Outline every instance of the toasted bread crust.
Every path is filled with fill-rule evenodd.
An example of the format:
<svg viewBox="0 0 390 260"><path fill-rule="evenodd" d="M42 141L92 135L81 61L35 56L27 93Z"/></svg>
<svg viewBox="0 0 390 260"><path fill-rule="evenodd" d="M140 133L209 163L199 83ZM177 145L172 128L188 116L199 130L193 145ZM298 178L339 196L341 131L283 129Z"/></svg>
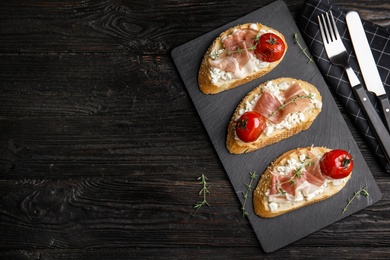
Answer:
<svg viewBox="0 0 390 260"><path fill-rule="evenodd" d="M237 107L229 123L226 142L226 146L230 153L237 154L248 153L290 137L300 132L309 128L322 109L314 108L309 109L304 112L306 121L296 125L289 129L278 129L268 136L263 132L256 141L248 143L243 142L235 137L235 125L241 109L245 107L246 102L253 99L256 94L261 94L263 86L267 85L269 81L267 81L248 93L242 100ZM292 78L279 78L270 81L277 83L286 82L290 84L296 82L305 90L316 95L316 99L322 100L320 93L314 85L304 81Z"/></svg>
<svg viewBox="0 0 390 260"><path fill-rule="evenodd" d="M334 195L342 189L346 184L351 177L352 173L343 180L345 180L342 184L335 186L333 184L329 183L322 193L318 195L310 201L305 200L297 202L292 202L280 203L278 209L272 212L269 207L268 198L265 194L268 189L270 188L272 179L272 173L270 172L275 172L275 168L285 163L287 159L292 158L297 158L301 154L310 151L317 155L322 155L327 152L331 150L331 149L324 147L307 147L303 148L299 148L285 152L282 155L275 159L265 171L262 175L253 193L253 203L255 214L261 217L266 218L270 218L275 217L312 204L326 199Z"/></svg>
<svg viewBox="0 0 390 260"><path fill-rule="evenodd" d="M273 70L282 60L288 48L287 43L283 35L279 32L274 29L259 23L248 23L246 24L241 24L231 28L223 32L215 39L206 52L203 57L198 74L198 84L202 92L206 94L216 94L226 90L231 89L244 84L253 80L259 78ZM223 49L222 40L224 37L229 35L236 29L241 29L248 28L252 24L256 24L259 30L270 30L277 35L282 39L285 45L285 51L282 57L277 61L271 62L267 68L252 73L243 78L229 80L222 83L213 84L211 79L209 59L212 51L215 50Z"/></svg>

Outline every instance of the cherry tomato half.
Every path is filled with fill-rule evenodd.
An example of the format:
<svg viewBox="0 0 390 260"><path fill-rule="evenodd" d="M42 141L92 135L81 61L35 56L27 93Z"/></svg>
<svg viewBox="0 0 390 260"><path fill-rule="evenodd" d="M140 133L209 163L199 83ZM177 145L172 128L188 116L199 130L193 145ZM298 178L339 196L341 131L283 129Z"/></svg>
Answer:
<svg viewBox="0 0 390 260"><path fill-rule="evenodd" d="M347 177L351 172L354 166L354 162L352 157L347 151L343 150L333 150L324 154L320 160L320 166L321 170L324 175L333 179L339 179Z"/></svg>
<svg viewBox="0 0 390 260"><path fill-rule="evenodd" d="M240 117L236 123L236 128L235 128L237 136L244 142L252 142L257 140L266 127L266 121L264 117L256 112L252 111L247 111L249 112L246 112Z"/></svg>
<svg viewBox="0 0 390 260"><path fill-rule="evenodd" d="M271 33L265 33L260 36L259 41L256 46L255 53L256 57L261 60L269 62L273 62L279 60L283 55L285 51L285 45L283 41L278 35Z"/></svg>

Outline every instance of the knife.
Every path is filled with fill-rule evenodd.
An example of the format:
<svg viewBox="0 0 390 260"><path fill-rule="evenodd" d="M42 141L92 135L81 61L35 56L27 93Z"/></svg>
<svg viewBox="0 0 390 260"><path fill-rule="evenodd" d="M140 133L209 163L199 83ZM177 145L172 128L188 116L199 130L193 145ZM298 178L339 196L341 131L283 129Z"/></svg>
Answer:
<svg viewBox="0 0 390 260"><path fill-rule="evenodd" d="M390 131L390 107L389 100L387 96L381 79L374 59L365 33L361 20L358 13L354 11L351 11L346 14L346 20L353 46L362 74L365 83L368 91L375 93L380 101L385 119L385 125L387 124L388 131Z"/></svg>

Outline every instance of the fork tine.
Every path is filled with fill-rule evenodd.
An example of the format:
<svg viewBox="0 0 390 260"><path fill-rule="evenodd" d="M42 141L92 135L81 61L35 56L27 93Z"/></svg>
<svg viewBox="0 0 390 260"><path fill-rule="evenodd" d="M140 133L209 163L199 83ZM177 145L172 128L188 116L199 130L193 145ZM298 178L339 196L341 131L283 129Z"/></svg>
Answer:
<svg viewBox="0 0 390 260"><path fill-rule="evenodd" d="M331 11L330 12L331 18L333 26L334 31L336 36L336 39L339 39L340 37L338 29L336 25L335 20Z"/></svg>
<svg viewBox="0 0 390 260"><path fill-rule="evenodd" d="M320 17L320 15L316 18L318 18L318 21L321 35L323 43L324 43L324 46L327 42L327 41L324 30L323 25L321 21L322 14Z"/></svg>
<svg viewBox="0 0 390 260"><path fill-rule="evenodd" d="M333 41L336 40L334 33L334 29L329 17L329 13L326 13L326 22L324 21L325 24L329 27L328 29L330 36L329 35L330 39L329 41Z"/></svg>
<svg viewBox="0 0 390 260"><path fill-rule="evenodd" d="M324 15L321 16L323 22L325 33L326 34L328 43L332 42L332 39L329 33L331 29L332 28L328 28L329 26L326 21ZM327 16L327 13L326 14Z"/></svg>
<svg viewBox="0 0 390 260"><path fill-rule="evenodd" d="M330 36L328 31L329 31L325 22L324 16L322 15L320 16L318 16L318 18L320 29L321 34L324 44L324 45L331 42Z"/></svg>

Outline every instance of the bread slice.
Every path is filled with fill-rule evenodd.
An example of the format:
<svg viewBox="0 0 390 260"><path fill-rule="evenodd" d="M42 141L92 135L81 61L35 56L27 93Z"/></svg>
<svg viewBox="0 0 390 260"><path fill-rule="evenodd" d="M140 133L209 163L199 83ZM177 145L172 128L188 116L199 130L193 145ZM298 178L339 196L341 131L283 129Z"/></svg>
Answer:
<svg viewBox="0 0 390 260"><path fill-rule="evenodd" d="M251 91L244 97L237 107L229 123L226 142L226 146L230 153L237 154L248 153L290 137L304 130L308 129L321 111L322 107L322 98L317 88L313 85L305 81L292 78L279 78L273 80L267 81ZM313 107L309 108L303 112L305 118L299 123L294 125L289 129L285 128L277 129L275 128L271 134L266 128L265 130L256 141L247 143L242 141L236 136L235 129L236 122L239 118L243 111L248 110L247 106L248 102L250 103L256 96L260 96L267 85L272 84L278 85L284 82L290 85L295 82L299 84L302 89L308 94L312 94Z"/></svg>
<svg viewBox="0 0 390 260"><path fill-rule="evenodd" d="M201 91L206 94L216 94L226 90L231 89L244 84L255 79L259 78L273 70L282 60L288 48L287 43L283 35L279 32L274 29L259 23L248 23L244 24L238 25L223 32L215 39L204 55L198 74L198 83ZM283 56L278 60L274 62L270 62L266 68L260 68L256 71L247 74L242 77L233 78L229 80L220 80L217 82L213 83L211 72L210 60L213 56L212 53L219 50L224 49L223 43L223 39L233 33L237 30L251 28L259 31L258 36L266 32L271 32L277 35L281 38L285 45L285 50Z"/></svg>
<svg viewBox="0 0 390 260"><path fill-rule="evenodd" d="M253 193L253 203L255 214L264 218L272 218L305 206L324 200L332 196L341 190L346 184L351 177L352 173L343 179L332 181L326 181L326 185L322 186L323 191L313 197L312 199L308 200L306 198L301 201L294 202L292 201L278 202L277 205L278 205L277 209L271 210L267 192L270 188L273 174L278 172L278 167L286 165L288 159L293 158L299 162L300 155L306 155L309 151L314 154L320 157L331 149L324 147L306 147L304 148L299 148L292 150L286 152L277 158L265 171L262 175Z"/></svg>

